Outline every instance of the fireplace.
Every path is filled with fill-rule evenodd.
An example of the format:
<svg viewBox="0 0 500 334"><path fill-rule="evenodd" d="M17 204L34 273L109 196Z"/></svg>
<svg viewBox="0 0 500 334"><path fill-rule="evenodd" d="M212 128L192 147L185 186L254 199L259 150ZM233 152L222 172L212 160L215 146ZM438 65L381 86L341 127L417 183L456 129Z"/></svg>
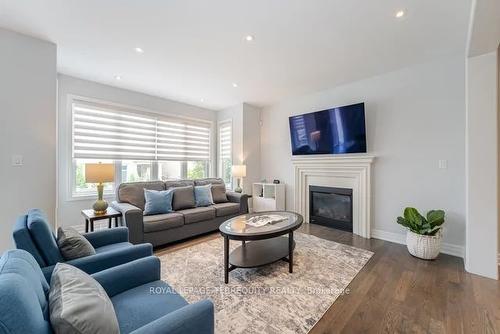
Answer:
<svg viewBox="0 0 500 334"><path fill-rule="evenodd" d="M368 239L371 237L371 209L372 205L371 190L372 166L376 158L368 155L349 155L293 157L292 161L294 169L294 211L300 214L305 218L306 222L310 222L310 197L309 186L326 186L352 189L352 233Z"/></svg>
<svg viewBox="0 0 500 334"><path fill-rule="evenodd" d="M353 220L352 189L331 187L309 186L309 222L347 231L353 232Z"/></svg>

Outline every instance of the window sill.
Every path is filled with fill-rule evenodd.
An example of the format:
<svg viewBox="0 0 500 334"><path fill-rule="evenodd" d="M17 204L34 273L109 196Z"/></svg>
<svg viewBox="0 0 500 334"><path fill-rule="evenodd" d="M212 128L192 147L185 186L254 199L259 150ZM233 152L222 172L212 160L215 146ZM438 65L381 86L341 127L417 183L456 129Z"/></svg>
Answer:
<svg viewBox="0 0 500 334"><path fill-rule="evenodd" d="M95 194L90 194L74 195L74 194L67 198L66 201L70 202L75 201L83 201L96 200L97 198L97 193ZM108 193L110 194L105 194L103 195L103 199L109 202L110 201L115 199L115 194L113 193Z"/></svg>

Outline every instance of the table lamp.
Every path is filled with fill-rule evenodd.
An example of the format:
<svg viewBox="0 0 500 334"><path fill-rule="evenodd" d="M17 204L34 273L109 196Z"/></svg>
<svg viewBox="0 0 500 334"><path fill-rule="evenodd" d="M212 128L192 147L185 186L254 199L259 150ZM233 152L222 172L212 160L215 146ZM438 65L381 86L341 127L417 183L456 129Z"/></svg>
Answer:
<svg viewBox="0 0 500 334"><path fill-rule="evenodd" d="M97 183L98 199L93 205L94 213L97 214L105 214L108 207L108 203L103 199L103 190L104 186L103 183L108 182L114 182L114 171L115 169L114 164L91 163L89 164L85 164L85 183Z"/></svg>
<svg viewBox="0 0 500 334"><path fill-rule="evenodd" d="M243 177L246 177L246 165L233 165L232 168L232 176L236 178L237 182L237 187L233 190L236 192L241 193L242 191L242 189L240 185L240 182Z"/></svg>

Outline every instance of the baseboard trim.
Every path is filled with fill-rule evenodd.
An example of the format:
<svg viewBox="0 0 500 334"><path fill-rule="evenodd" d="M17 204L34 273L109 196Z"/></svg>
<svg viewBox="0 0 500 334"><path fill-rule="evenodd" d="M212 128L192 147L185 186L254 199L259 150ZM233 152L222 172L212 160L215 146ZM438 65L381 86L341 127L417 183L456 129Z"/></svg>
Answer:
<svg viewBox="0 0 500 334"><path fill-rule="evenodd" d="M394 233L376 229L372 229L371 232L371 237L376 239L380 239L382 240L400 244L406 245L406 238L404 234Z"/></svg>
<svg viewBox="0 0 500 334"><path fill-rule="evenodd" d="M396 243L406 245L406 236L403 234L385 231L377 229L371 229L371 237L377 239ZM459 257L464 258L465 253L463 246L447 243L443 243L441 253ZM499 255L499 264L500 262L500 253Z"/></svg>

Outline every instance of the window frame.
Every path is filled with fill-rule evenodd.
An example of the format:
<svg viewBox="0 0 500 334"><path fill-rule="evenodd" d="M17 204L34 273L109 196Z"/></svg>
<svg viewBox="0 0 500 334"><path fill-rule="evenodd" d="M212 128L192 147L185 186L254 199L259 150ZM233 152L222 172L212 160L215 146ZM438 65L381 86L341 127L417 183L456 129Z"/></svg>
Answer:
<svg viewBox="0 0 500 334"><path fill-rule="evenodd" d="M70 174L70 190L71 198L78 199L88 198L92 198L96 196L97 190L91 190L79 192L76 191L76 159L71 157L70 167L71 165ZM121 162L117 164L117 161L113 160L115 171L115 175L114 184L116 185L121 173L119 171L121 167ZM103 196L109 198L115 194L115 190L104 189ZM83 158L79 160L84 160Z"/></svg>
<svg viewBox="0 0 500 334"><path fill-rule="evenodd" d="M223 179L223 167L221 149L222 149L221 144L220 135L221 127L226 124L229 124L231 130L230 141L231 145L230 149L231 153L231 164L233 164L233 121L231 117L227 119L219 120L217 123L217 176ZM226 189L230 190L233 186L233 179L231 176L229 184L225 182Z"/></svg>
<svg viewBox="0 0 500 334"><path fill-rule="evenodd" d="M79 193L76 192L76 160L73 156L73 104L78 101L99 104L114 109L118 109L122 108L129 112L151 116L157 115L159 117L171 117L188 121L205 123L209 129L209 147L213 148L214 144L214 121L170 113L163 113L136 106L127 105L89 97L72 94L67 94L66 107L66 139L67 137L66 150L65 168L67 175L66 179L67 189L67 193L66 200L71 201L89 199L95 198L96 194L94 191L87 191ZM108 199L114 198L116 191L116 187L121 183L122 175L122 161L127 159L120 160L114 159L105 159L112 160L115 165L115 177L113 191L107 190L104 191L104 197ZM211 148L209 158L207 161L207 177L214 175L214 163L216 160L216 152ZM164 160L147 160L152 162L152 178L158 178L158 163ZM187 165L188 161L180 161L183 165L181 169L182 173L187 175Z"/></svg>

